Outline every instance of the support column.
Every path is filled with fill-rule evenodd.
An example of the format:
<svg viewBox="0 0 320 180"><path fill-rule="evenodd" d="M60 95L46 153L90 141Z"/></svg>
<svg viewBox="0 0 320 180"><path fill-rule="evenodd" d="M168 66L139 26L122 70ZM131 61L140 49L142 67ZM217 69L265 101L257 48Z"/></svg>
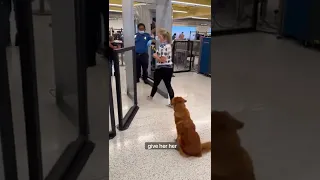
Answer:
<svg viewBox="0 0 320 180"><path fill-rule="evenodd" d="M124 47L128 47L135 46L134 35L135 35L134 18L134 13L133 0L123 0L122 3L122 15L123 25ZM137 66L133 63L133 59L132 53L131 51L127 51L123 56L126 68L126 76L127 92L131 94L133 94L134 89L133 74L133 66Z"/></svg>
<svg viewBox="0 0 320 180"><path fill-rule="evenodd" d="M172 5L171 0L156 0L156 29L164 28L171 33L172 33ZM168 98L168 94L167 90L163 81L162 80L158 87L158 93L162 95L163 97ZM159 46L159 42L157 42L157 46Z"/></svg>
<svg viewBox="0 0 320 180"><path fill-rule="evenodd" d="M156 0L156 28L164 28L171 33L172 33L172 5L171 0Z"/></svg>

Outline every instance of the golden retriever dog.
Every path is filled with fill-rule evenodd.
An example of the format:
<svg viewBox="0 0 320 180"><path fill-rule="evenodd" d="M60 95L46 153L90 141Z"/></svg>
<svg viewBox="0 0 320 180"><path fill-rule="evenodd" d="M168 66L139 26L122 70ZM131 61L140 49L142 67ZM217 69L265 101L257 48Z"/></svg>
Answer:
<svg viewBox="0 0 320 180"><path fill-rule="evenodd" d="M239 121L232 116L226 111L212 111L211 115L212 127L212 153L214 154L212 157L212 179L217 180L255 180L254 170L252 161L248 153L241 145L240 138L237 131L244 127L244 123Z"/></svg>
<svg viewBox="0 0 320 180"><path fill-rule="evenodd" d="M175 97L174 99L173 97L171 104L173 105L175 121L177 132L177 138L176 140L179 147L179 151L182 156L186 157L193 156L197 157L201 157L203 153L209 152L211 149L211 142L201 143L199 135L196 131L196 129L195 125L190 117L190 114L185 104L186 100L181 97Z"/></svg>

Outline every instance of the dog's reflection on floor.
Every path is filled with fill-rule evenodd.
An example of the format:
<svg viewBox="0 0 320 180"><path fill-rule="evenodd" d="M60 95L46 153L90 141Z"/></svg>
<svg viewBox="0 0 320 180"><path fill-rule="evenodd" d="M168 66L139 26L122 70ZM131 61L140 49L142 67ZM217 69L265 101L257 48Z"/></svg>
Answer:
<svg viewBox="0 0 320 180"><path fill-rule="evenodd" d="M238 120L225 111L212 111L211 115L212 125L212 180L255 180L254 170L252 160L249 155L247 151L241 146L240 138L237 131L244 127L244 123Z"/></svg>

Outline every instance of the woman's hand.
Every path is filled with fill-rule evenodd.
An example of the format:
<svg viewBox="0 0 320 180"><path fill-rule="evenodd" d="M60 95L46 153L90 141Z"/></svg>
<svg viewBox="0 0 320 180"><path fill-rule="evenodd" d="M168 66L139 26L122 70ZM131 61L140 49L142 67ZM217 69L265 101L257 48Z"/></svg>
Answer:
<svg viewBox="0 0 320 180"><path fill-rule="evenodd" d="M160 57L155 53L154 52L153 56L156 60L158 62L166 62L167 60L166 56L165 58L164 56Z"/></svg>
<svg viewBox="0 0 320 180"><path fill-rule="evenodd" d="M156 53L154 53L153 55L153 59L154 58L158 60L159 58L158 54Z"/></svg>
<svg viewBox="0 0 320 180"><path fill-rule="evenodd" d="M160 57L159 56L158 62L162 62L162 63L167 61L167 58L164 56Z"/></svg>

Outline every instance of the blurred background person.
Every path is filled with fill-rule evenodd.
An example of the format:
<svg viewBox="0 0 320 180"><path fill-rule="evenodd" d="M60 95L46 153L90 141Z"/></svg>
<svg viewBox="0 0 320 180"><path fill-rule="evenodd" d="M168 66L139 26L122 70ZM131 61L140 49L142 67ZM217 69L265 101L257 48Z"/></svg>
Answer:
<svg viewBox="0 0 320 180"><path fill-rule="evenodd" d="M174 33L172 37L172 40L175 40L176 38L176 33Z"/></svg>
<svg viewBox="0 0 320 180"><path fill-rule="evenodd" d="M181 40L184 40L184 32L182 32L179 36L180 41Z"/></svg>

